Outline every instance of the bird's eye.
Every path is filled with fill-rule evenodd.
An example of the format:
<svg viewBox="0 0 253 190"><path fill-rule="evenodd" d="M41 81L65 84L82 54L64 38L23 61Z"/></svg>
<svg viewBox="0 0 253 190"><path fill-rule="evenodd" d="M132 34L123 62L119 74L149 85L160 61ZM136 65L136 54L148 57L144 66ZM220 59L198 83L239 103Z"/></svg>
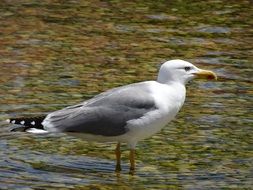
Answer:
<svg viewBox="0 0 253 190"><path fill-rule="evenodd" d="M185 71L187 71L191 70L191 67L187 66L188 67L184 67Z"/></svg>

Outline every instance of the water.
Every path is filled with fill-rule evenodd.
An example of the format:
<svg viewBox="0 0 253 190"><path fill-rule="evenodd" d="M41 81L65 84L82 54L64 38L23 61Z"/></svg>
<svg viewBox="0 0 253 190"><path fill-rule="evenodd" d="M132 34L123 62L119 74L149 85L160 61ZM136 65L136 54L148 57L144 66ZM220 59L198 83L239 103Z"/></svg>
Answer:
<svg viewBox="0 0 253 190"><path fill-rule="evenodd" d="M63 134L38 136L22 133L9 133L10 126L2 122L0 136L0 189L54 189L59 188L74 189L145 189L251 189L253 184L252 88L253 34L253 18L252 1L161 1L82 1L22 1L8 0L0 2L0 112L0 121L15 116L35 116L62 108L82 101L110 88L139 81L155 79L159 65L166 60L178 58L190 61L202 68L214 70L219 76L218 82L195 81L188 85L188 93L186 103L176 119L156 135L139 143L137 150L137 170L134 176L128 175L128 149L123 145L123 170L120 175L114 173L114 144L89 143Z"/></svg>

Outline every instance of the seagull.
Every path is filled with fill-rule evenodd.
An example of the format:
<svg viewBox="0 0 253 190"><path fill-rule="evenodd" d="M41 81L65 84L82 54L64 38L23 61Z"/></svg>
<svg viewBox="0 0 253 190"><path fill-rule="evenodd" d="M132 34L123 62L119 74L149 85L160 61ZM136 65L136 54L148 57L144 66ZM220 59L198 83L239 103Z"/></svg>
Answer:
<svg viewBox="0 0 253 190"><path fill-rule="evenodd" d="M217 75L213 72L208 70L203 70L186 61L180 60L170 60L162 64L159 70L158 76L156 81L146 81L127 85L111 89L79 104L67 107L57 111L52 112L47 115L35 118L14 118L8 119L8 123L20 125L11 131L23 131L36 134L53 133L64 133L81 138L87 141L112 142L117 142L115 151L116 159L116 164L115 171L119 172L121 169L121 152L120 147L121 143L126 143L130 150L129 156L130 164L130 173L135 171L135 149L138 142L153 135L158 132L172 120L173 120L183 105L186 97L186 83L195 78L217 79Z"/></svg>

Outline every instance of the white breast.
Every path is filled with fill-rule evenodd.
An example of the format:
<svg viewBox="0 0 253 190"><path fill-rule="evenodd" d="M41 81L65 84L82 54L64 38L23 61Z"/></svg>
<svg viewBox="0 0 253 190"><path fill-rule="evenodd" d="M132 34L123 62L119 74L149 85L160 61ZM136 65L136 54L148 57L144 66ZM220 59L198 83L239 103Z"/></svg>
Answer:
<svg viewBox="0 0 253 190"><path fill-rule="evenodd" d="M164 126L174 118L182 106L184 102L185 98L185 86L173 84L169 85L163 84L156 82L150 82L150 93L154 98L157 109L153 111L149 112L142 117L136 120L132 120L128 122L129 134L128 134L132 141L136 140L137 141L148 137L156 133L161 130Z"/></svg>

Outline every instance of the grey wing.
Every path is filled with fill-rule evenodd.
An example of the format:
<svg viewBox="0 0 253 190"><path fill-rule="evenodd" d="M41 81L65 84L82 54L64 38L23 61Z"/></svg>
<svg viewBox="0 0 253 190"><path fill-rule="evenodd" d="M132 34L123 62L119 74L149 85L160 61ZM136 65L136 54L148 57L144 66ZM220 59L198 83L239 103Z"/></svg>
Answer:
<svg viewBox="0 0 253 190"><path fill-rule="evenodd" d="M87 101L77 105L68 107L64 109L49 114L44 123L46 129L54 131L86 133L90 134L108 136L114 136L121 135L127 132L126 124L130 120L137 119L141 117L150 111L156 109L153 97L149 95L148 89L146 83L137 83L135 84L113 89L97 96Z"/></svg>

